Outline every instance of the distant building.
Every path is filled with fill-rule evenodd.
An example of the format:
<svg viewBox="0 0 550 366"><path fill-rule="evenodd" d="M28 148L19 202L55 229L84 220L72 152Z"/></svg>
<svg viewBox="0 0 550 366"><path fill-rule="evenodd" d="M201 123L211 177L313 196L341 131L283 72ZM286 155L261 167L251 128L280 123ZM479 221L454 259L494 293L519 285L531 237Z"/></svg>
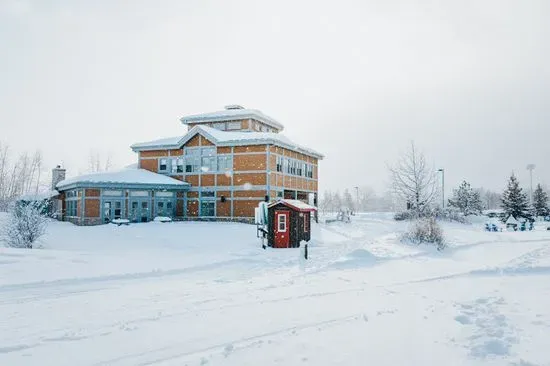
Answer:
<svg viewBox="0 0 550 366"><path fill-rule="evenodd" d="M254 209L262 201L273 201L278 198L295 199L317 205L318 187L318 165L323 155L309 148L299 145L282 135L283 125L259 111L232 105L221 111L183 117L180 121L189 127L186 135L133 144L130 148L138 154L137 169L125 169L121 171L91 174L61 180L53 185L60 193L62 218L75 224L90 225L108 222L121 218L135 222L148 221L157 216L167 216L181 220L192 219L253 221Z"/></svg>

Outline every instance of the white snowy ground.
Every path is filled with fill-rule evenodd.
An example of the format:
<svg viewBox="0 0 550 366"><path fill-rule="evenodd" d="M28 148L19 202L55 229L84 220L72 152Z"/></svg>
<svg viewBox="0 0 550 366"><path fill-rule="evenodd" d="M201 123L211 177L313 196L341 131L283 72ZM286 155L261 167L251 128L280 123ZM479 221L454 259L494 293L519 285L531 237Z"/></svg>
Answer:
<svg viewBox="0 0 550 366"><path fill-rule="evenodd" d="M387 214L363 214L349 224L315 224L309 262L302 266L296 249L262 251L253 226L228 223L154 223L125 226L76 227L68 223L52 222L42 249L24 250L0 248L0 365L232 365L523 365L550 365L550 231L485 233L480 225L445 224L445 230L450 246L443 254L428 247L412 247L398 243L397 236L406 224L393 222Z"/></svg>

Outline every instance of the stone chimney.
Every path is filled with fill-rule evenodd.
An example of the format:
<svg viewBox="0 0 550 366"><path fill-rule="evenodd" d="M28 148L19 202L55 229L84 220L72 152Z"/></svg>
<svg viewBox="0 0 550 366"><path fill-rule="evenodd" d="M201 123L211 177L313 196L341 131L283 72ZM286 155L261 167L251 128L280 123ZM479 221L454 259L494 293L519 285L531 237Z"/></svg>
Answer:
<svg viewBox="0 0 550 366"><path fill-rule="evenodd" d="M52 168L52 190L56 190L56 184L65 179L66 175L66 169L62 168L61 165L57 165L53 170Z"/></svg>

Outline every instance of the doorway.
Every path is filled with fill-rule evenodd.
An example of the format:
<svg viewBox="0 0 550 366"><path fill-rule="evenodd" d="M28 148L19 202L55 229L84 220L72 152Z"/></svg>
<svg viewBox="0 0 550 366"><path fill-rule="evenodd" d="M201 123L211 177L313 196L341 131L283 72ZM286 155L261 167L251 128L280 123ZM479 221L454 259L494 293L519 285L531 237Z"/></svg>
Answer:
<svg viewBox="0 0 550 366"><path fill-rule="evenodd" d="M275 212L275 239L274 243L276 248L288 248L290 241L290 230L289 226L290 220L290 212L288 211L279 210Z"/></svg>

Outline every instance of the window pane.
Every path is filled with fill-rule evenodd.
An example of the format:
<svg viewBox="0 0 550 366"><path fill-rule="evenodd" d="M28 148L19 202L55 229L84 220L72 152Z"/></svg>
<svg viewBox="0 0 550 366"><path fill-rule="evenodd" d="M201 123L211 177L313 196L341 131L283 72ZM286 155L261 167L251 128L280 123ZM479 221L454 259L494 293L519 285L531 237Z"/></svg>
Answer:
<svg viewBox="0 0 550 366"><path fill-rule="evenodd" d="M215 202L213 201L201 201L201 216L206 216L204 217L211 216L215 216Z"/></svg>
<svg viewBox="0 0 550 366"><path fill-rule="evenodd" d="M202 191L201 194L202 197L215 197L215 192L213 191Z"/></svg>
<svg viewBox="0 0 550 366"><path fill-rule="evenodd" d="M239 121L235 122L228 122L227 125L227 129L230 130L241 129L241 122Z"/></svg>

